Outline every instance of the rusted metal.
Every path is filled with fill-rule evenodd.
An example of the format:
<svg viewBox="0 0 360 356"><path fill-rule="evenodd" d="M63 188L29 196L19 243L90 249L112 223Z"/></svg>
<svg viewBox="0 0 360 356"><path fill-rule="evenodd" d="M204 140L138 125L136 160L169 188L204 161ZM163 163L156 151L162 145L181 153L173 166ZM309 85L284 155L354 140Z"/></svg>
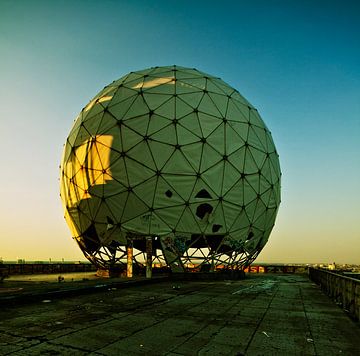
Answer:
<svg viewBox="0 0 360 356"><path fill-rule="evenodd" d="M146 238L146 278L152 278L152 247L153 243L152 238L151 236L147 237Z"/></svg>
<svg viewBox="0 0 360 356"><path fill-rule="evenodd" d="M132 278L133 276L133 244L131 240L128 240L127 245L127 276L128 278Z"/></svg>

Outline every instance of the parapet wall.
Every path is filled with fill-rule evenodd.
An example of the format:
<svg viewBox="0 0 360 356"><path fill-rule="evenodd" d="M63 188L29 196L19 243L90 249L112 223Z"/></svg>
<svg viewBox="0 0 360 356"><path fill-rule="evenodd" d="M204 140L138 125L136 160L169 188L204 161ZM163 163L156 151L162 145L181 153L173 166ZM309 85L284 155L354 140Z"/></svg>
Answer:
<svg viewBox="0 0 360 356"><path fill-rule="evenodd" d="M287 274L296 273L307 273L308 269L309 268L305 265L282 265L278 264L274 265L268 264L255 264L245 268L244 271L246 273L283 273Z"/></svg>
<svg viewBox="0 0 360 356"><path fill-rule="evenodd" d="M0 265L3 274L10 275L36 274L64 273L71 272L81 272L96 271L96 267L89 263L29 263L17 264L5 263Z"/></svg>
<svg viewBox="0 0 360 356"><path fill-rule="evenodd" d="M320 286L322 290L344 308L355 320L359 320L360 316L360 280L349 277L333 272L321 269L309 268L309 275L310 279Z"/></svg>
<svg viewBox="0 0 360 356"><path fill-rule="evenodd" d="M11 275L34 274L66 273L69 272L81 272L96 271L97 269L93 264L85 262L86 263L8 263L0 264L0 274L7 276ZM244 273L307 273L308 266L302 265L286 265L254 264L244 269ZM160 271L165 274L169 271L165 268L154 268L153 272ZM221 275L221 269L219 272Z"/></svg>

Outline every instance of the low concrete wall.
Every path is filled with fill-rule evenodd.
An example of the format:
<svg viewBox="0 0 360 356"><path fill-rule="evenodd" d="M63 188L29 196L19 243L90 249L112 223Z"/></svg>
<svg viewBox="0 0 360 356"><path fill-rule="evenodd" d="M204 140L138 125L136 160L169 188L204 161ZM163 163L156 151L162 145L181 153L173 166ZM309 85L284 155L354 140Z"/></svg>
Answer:
<svg viewBox="0 0 360 356"><path fill-rule="evenodd" d="M355 320L359 320L360 316L360 280L356 279L332 272L326 270L313 268L309 268L309 275L310 279L320 286L322 290L344 308Z"/></svg>
<svg viewBox="0 0 360 356"><path fill-rule="evenodd" d="M244 269L244 272L249 273L283 273L287 274L298 273L307 273L308 267L305 265L282 265L278 264L274 265L268 264L254 264Z"/></svg>
<svg viewBox="0 0 360 356"><path fill-rule="evenodd" d="M39 263L9 264L4 263L0 265L2 272L2 274L7 275L39 274L59 273L76 272L85 272L96 271L96 267L89 263L51 263Z"/></svg>

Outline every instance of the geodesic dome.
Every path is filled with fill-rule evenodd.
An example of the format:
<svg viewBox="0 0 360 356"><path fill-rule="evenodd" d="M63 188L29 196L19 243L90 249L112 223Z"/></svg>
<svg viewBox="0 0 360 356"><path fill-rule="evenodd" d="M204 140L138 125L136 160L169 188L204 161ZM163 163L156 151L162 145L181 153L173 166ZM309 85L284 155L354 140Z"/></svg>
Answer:
<svg viewBox="0 0 360 356"><path fill-rule="evenodd" d="M107 267L126 262L126 245L131 241L135 249L134 260L140 264L144 264L145 238L153 237L153 263L167 264L175 271L182 271L195 266L203 269L228 268L241 268L251 263L265 245L274 224L280 201L280 169L278 156L270 132L254 107L234 89L220 79L196 70L177 66L151 68L130 73L108 85L88 103L76 119L65 144L61 166L61 194L66 220L74 237L87 258L98 266Z"/></svg>

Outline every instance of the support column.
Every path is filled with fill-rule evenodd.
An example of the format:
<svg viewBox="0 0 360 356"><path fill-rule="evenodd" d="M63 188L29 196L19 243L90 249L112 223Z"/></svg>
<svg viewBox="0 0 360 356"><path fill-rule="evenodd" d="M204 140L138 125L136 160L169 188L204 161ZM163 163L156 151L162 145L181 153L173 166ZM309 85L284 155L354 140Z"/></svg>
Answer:
<svg viewBox="0 0 360 356"><path fill-rule="evenodd" d="M152 247L153 243L152 238L153 237L150 236L146 237L146 278L152 278Z"/></svg>
<svg viewBox="0 0 360 356"><path fill-rule="evenodd" d="M132 278L133 276L133 244L131 240L128 240L127 243L127 276L128 278Z"/></svg>
<svg viewBox="0 0 360 356"><path fill-rule="evenodd" d="M215 270L215 257L214 252L211 256L211 263L210 272L214 272Z"/></svg>

